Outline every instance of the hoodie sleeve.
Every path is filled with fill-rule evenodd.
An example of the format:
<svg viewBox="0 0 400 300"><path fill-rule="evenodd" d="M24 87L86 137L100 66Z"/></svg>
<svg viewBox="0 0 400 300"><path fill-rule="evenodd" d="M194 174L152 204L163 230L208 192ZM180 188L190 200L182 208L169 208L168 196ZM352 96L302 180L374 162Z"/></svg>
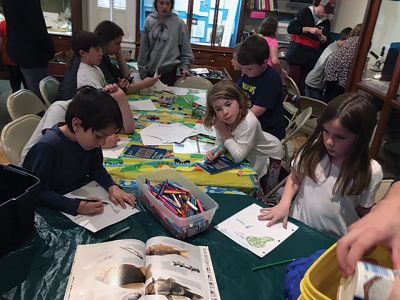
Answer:
<svg viewBox="0 0 400 300"><path fill-rule="evenodd" d="M148 22L146 22L143 33L141 34L141 38L139 52L137 61L138 63L139 74L141 79L143 79L147 77L148 71L148 63L150 43L149 34L149 27Z"/></svg>
<svg viewBox="0 0 400 300"><path fill-rule="evenodd" d="M194 58L191 46L189 37L185 23L181 20L180 21L180 36L179 41L180 53L181 67L185 69L190 69L190 67L194 60Z"/></svg>

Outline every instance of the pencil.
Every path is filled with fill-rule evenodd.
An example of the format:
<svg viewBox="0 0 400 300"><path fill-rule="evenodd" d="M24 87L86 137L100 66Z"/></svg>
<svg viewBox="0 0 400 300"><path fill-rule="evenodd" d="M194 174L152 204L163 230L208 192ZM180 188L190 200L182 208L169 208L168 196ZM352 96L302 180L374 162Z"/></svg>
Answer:
<svg viewBox="0 0 400 300"><path fill-rule="evenodd" d="M288 263L293 261L296 259L288 259L286 260L280 261L273 263L262 265L255 267L254 267L250 270L254 271L270 267L274 266Z"/></svg>
<svg viewBox="0 0 400 300"><path fill-rule="evenodd" d="M126 227L125 227L118 231L109 235L103 239L100 240L100 242L108 241L111 240L117 236L125 232L130 230L130 227L128 226Z"/></svg>
<svg viewBox="0 0 400 300"><path fill-rule="evenodd" d="M109 202L96 200L95 199L91 199L79 198L81 201L92 202L101 202L105 205L110 204Z"/></svg>

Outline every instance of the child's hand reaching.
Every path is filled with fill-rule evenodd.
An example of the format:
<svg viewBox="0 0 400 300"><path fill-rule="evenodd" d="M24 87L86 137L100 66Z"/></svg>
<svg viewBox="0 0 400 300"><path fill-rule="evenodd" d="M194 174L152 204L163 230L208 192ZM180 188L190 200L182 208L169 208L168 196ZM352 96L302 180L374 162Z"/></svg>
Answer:
<svg viewBox="0 0 400 300"><path fill-rule="evenodd" d="M267 220L271 221L266 225L269 227L275 224L281 220L283 220L283 226L286 230L287 224L290 207L281 202L280 203L275 206L276 207L266 208L262 208L260 211L260 215L258 215L258 220Z"/></svg>
<svg viewBox="0 0 400 300"><path fill-rule="evenodd" d="M156 76L152 77L147 77L142 80L142 83L143 87L141 88L147 88L152 86L159 80L160 76Z"/></svg>
<svg viewBox="0 0 400 300"><path fill-rule="evenodd" d="M110 202L111 201L116 205L121 205L121 207L125 209L126 208L126 204L124 203L128 203L130 206L134 207L136 203L136 197L132 194L127 193L121 189L116 185L113 185L108 189Z"/></svg>
<svg viewBox="0 0 400 300"><path fill-rule="evenodd" d="M104 149L108 149L115 148L120 140L120 138L115 134L112 135L107 137L105 144L101 147Z"/></svg>
<svg viewBox="0 0 400 300"><path fill-rule="evenodd" d="M96 197L87 197L86 199L91 201L85 201L85 199L81 199L77 212L78 214L87 215L95 215L103 213L104 207L104 205L100 199Z"/></svg>

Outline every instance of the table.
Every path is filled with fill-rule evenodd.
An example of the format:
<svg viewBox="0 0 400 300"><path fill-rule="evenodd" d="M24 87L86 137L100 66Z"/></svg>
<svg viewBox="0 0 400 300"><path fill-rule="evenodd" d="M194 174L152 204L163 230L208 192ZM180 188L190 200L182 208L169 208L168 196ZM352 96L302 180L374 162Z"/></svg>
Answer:
<svg viewBox="0 0 400 300"><path fill-rule="evenodd" d="M256 195L258 188L256 173L252 167L248 164L244 164L240 170L233 170L213 175L210 175L194 164L205 159L203 154L180 154L172 153L172 156L167 157L161 160L134 158L123 156L117 159L105 159L104 163L108 171L115 180L135 180L136 176L145 173L153 172L163 168L172 168L180 172L186 177L199 186L213 186L227 188L236 188L251 196ZM177 95L175 101L170 104L161 104L158 102L163 92L156 92L149 94L147 90L139 94L133 94L128 96L129 101L132 102L139 100L152 100L158 110L154 111L134 111L141 114L139 118L136 122L137 128L136 132L130 136L131 140L129 145L134 144L141 145L142 141L139 133L141 129L153 123L180 123L189 127L193 127L196 123L202 123L202 110L196 102L200 101L205 102L206 91L193 89L173 88ZM172 152L172 146L157 146L169 150ZM211 141L203 137L199 140Z"/></svg>
<svg viewBox="0 0 400 300"><path fill-rule="evenodd" d="M75 251L77 244L95 243L112 233L130 225L131 230L122 234L117 239L135 238L144 241L151 237L159 235L170 236L163 227L147 212L143 211L123 221L94 234L76 225L59 213L46 209L40 209L36 217L37 233L32 243L0 260L0 295L6 299L63 299ZM281 265L257 271L251 271L251 267L292 258L308 256L317 250L330 247L335 240L297 221L291 220L300 227L292 236L262 259L232 241L213 227L233 214L253 203L254 199L247 196L211 194L220 206L215 215L211 228L187 240L191 244L208 246L210 251L221 297L223 299L247 300L266 299L285 299L283 287L286 265Z"/></svg>

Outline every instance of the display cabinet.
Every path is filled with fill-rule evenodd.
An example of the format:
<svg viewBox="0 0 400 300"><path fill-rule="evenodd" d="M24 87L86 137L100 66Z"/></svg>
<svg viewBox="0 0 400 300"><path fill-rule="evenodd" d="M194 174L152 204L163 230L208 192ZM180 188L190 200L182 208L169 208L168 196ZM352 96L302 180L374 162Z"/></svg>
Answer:
<svg viewBox="0 0 400 300"><path fill-rule="evenodd" d="M400 1L392 0L369 0L364 19L364 27L361 33L358 51L353 66L351 78L348 89L350 91L355 91L360 90L366 92L382 103L382 109L374 137L371 146L371 155L376 158L379 154L380 147L384 139L393 109L400 110L400 92L399 88L400 74L400 32L396 29L400 28L400 20L398 16L400 13ZM386 142L385 146L397 150L400 154L400 139L392 138Z"/></svg>

